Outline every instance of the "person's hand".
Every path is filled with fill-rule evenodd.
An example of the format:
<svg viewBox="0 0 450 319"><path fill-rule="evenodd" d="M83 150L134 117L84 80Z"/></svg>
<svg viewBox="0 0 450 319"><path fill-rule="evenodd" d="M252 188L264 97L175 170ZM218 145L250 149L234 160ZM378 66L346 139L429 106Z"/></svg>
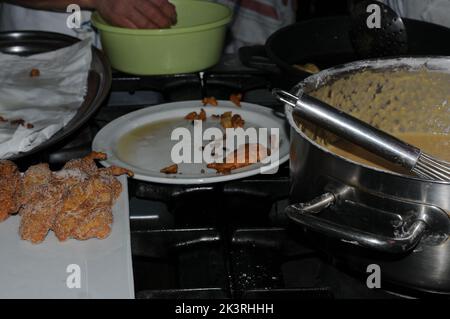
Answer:
<svg viewBox="0 0 450 319"><path fill-rule="evenodd" d="M168 28L176 23L176 13L175 6L166 0L92 0L92 7L109 23L116 26L138 29L145 29Z"/></svg>

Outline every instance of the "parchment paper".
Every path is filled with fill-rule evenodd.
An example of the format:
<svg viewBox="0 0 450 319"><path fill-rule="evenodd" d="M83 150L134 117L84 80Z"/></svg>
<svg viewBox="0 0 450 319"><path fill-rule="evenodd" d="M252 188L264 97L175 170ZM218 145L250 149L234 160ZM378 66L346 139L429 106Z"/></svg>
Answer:
<svg viewBox="0 0 450 319"><path fill-rule="evenodd" d="M25 57L0 53L0 116L8 120L8 122L0 122L0 159L9 157L18 153L30 150L47 140L68 123L75 115L82 103L87 90L87 80L92 58L92 54L90 40L85 40L66 48L46 53ZM14 125L9 122L21 119L34 127L27 127L23 125ZM31 69L37 69L41 72L39 77L30 77Z"/></svg>
<svg viewBox="0 0 450 319"><path fill-rule="evenodd" d="M118 177L122 184L123 190L119 198L113 207L113 214L114 220L111 233L105 240L92 239L84 241L79 241L72 239L65 242L59 242L54 233L50 232L43 243L34 245L27 241L21 240L19 234L20 216L12 216L0 225L0 299L22 298L29 299L95 299L99 298L112 299L122 298L127 299L134 298L134 287L131 252L128 197L127 180L125 176ZM74 275L78 276L77 285L73 285L75 279Z"/></svg>

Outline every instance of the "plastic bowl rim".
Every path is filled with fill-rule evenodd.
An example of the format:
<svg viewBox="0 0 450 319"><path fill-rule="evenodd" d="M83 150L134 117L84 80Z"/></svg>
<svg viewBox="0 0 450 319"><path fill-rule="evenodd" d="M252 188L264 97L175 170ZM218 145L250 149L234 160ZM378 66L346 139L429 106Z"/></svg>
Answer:
<svg viewBox="0 0 450 319"><path fill-rule="evenodd" d="M209 2L202 0L189 0L189 2L194 2L212 6L220 6L228 11L228 13L226 17L216 21L209 23L202 24L189 27L185 27L170 29L172 28L164 29L136 29L117 27L106 24L101 21L98 12L94 12L92 15L92 23L95 27L101 31L113 33L133 35L142 36L154 36L173 35L194 32L210 30L215 28L224 26L230 22L232 17L232 12L230 8L222 4ZM179 1L174 1L172 2L176 3Z"/></svg>

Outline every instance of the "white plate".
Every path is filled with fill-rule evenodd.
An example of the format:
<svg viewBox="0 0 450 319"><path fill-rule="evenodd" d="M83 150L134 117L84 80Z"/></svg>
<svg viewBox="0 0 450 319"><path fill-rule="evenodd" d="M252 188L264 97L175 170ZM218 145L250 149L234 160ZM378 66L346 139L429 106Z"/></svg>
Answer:
<svg viewBox="0 0 450 319"><path fill-rule="evenodd" d="M123 191L113 208L114 220L111 233L105 240L92 239L85 241L69 240L65 242L59 242L53 232L49 232L43 243L36 245L20 239L19 232L20 216L12 216L0 225L0 300L5 298L32 299L100 299L134 298L134 289L130 237L128 192L126 177L119 177L123 187ZM76 277L80 278L79 285L71 285Z"/></svg>
<svg viewBox="0 0 450 319"><path fill-rule="evenodd" d="M234 171L227 175L218 174L215 170L206 168L206 163L191 164L185 163L179 164L179 174L167 175L159 171L163 168L169 166L173 163L171 159L171 150L178 141L171 141L172 132L175 128L184 127L193 132L193 126L191 122L184 119L187 114L194 111L199 112L202 107L206 111L208 118L203 125L203 129L210 127L220 127L220 121L210 119L212 114L222 114L228 111L241 115L246 122L244 128L268 128L269 135L273 128L279 129L280 142L279 149L279 164L286 162L289 157L289 128L283 114L277 113L273 110L262 106L243 102L240 108L229 101L218 101L219 106L203 106L200 101L183 101L153 106L128 114L110 123L99 132L93 142L93 150L106 153L109 158L102 163L106 166L116 165L132 170L135 174L134 178L145 181L169 184L199 184L223 182L260 174L263 165L258 163ZM152 127L137 142L131 141L127 136L137 128Z"/></svg>

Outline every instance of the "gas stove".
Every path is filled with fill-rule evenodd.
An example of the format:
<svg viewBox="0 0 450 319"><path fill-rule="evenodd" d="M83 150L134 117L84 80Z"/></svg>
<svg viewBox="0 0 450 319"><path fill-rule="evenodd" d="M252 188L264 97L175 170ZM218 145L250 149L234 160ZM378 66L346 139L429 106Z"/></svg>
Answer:
<svg viewBox="0 0 450 319"><path fill-rule="evenodd" d="M366 279L343 270L331 257L315 249L306 241L300 228L290 223L285 216L284 209L288 204L289 186L289 165L283 165L275 175L263 175L225 183L196 186L162 185L133 180L129 180L130 217L135 287L137 298L240 298L244 299L359 298L398 298L395 294L382 290L372 290L366 287ZM102 127L118 117L141 108L168 102L184 100L197 100L204 96L214 96L218 99L227 99L233 93L242 93L244 101L275 108L281 107L271 95L270 87L283 85L281 81L272 75L243 67L236 56L225 56L220 65L201 74L185 74L169 76L141 77L114 72L111 94L107 102L93 119L73 137L44 154L39 154L19 163L22 167L46 160L56 169L70 159L84 156L91 151L90 146L95 135Z"/></svg>

